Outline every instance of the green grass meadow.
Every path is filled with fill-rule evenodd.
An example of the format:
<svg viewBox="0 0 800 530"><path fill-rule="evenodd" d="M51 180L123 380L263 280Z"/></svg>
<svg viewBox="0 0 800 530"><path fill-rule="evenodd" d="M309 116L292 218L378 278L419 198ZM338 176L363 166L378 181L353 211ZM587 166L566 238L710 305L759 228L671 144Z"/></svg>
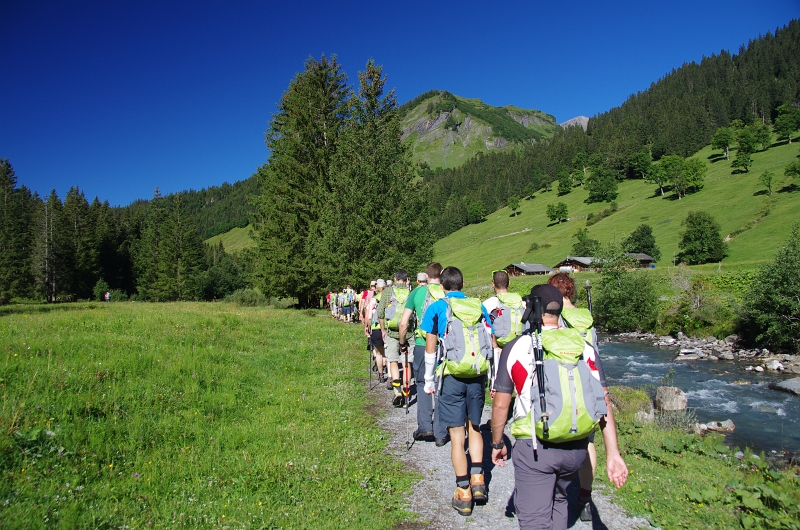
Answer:
<svg viewBox="0 0 800 530"><path fill-rule="evenodd" d="M11 306L0 313L0 340L2 400L0 443L0 525L4 528L126 528L210 526L244 528L387 528L407 518L403 497L414 478L385 455L386 436L378 429L364 390L367 358L359 327L339 324L310 312L242 307L227 303L184 303L162 304L114 303L53 306Z"/></svg>

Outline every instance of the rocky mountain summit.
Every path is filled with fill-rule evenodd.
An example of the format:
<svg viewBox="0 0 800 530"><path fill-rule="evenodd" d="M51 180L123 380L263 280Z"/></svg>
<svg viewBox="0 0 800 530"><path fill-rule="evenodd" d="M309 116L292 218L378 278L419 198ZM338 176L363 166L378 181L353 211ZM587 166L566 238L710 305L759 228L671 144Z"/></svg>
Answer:
<svg viewBox="0 0 800 530"><path fill-rule="evenodd" d="M572 126L578 126L582 127L585 132L587 130L589 118L585 116L577 116L560 124L561 128L566 128Z"/></svg>

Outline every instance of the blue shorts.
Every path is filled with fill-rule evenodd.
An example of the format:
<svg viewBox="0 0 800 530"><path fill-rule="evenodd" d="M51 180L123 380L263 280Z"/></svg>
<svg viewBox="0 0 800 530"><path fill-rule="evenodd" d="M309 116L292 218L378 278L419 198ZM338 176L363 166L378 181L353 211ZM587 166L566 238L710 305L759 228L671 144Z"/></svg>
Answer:
<svg viewBox="0 0 800 530"><path fill-rule="evenodd" d="M353 307L351 306L343 306L342 316L348 316L352 314L352 311Z"/></svg>
<svg viewBox="0 0 800 530"><path fill-rule="evenodd" d="M444 377L441 394L437 399L435 412L441 425L448 427L462 427L466 425L467 418L475 427L480 425L485 399L485 391L487 380L485 375L472 378L459 378L449 375Z"/></svg>

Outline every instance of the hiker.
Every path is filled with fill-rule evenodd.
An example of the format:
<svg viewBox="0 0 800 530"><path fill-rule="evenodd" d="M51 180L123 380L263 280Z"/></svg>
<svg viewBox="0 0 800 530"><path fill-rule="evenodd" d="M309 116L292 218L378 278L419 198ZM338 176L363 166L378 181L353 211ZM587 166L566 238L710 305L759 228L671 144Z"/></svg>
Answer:
<svg viewBox="0 0 800 530"><path fill-rule="evenodd" d="M526 308L525 303L519 294L509 292L510 279L508 274L504 269L492 272L492 287L496 294L483 302L484 306L489 313L495 335L493 335L494 358L497 362L502 347L522 333L525 325L522 321L522 316ZM491 387L493 398L494 392L493 379Z"/></svg>
<svg viewBox="0 0 800 530"><path fill-rule="evenodd" d="M578 308L573 303L576 297L574 280L567 273L558 273L550 277L547 283L559 289L562 294L563 309L559 321L559 326L575 328L579 330L588 344L594 348L597 357L597 338L592 315L588 309ZM588 522L592 520L591 496L594 477L596 471L597 455L594 440L594 432L589 436L588 457L579 471L580 488L579 493L579 502L581 506L580 520ZM607 392L605 378L602 368L602 364L598 364L598 370L599 378L605 392Z"/></svg>
<svg viewBox="0 0 800 530"><path fill-rule="evenodd" d="M492 462L503 467L508 454L502 437L513 392L517 392L511 431L516 440L513 450L515 485L515 507L521 529L566 529L568 524L567 489L586 459L589 432L585 432L587 425L593 431L595 421L599 422L607 454L607 473L609 480L619 488L626 482L628 471L619 451L615 424L609 396L599 385L597 370L600 359L576 329L558 327L563 305L561 292L553 285L536 285L529 294L541 300L541 339L545 352L544 366L533 363L534 343L530 333L525 333L505 346L499 359L492 413ZM544 385L539 386L539 372L547 374L561 380L570 362L564 358L574 359L576 363L569 373L570 386L580 384L585 399L577 403L567 402L569 395L557 396L563 400L556 407L550 406L548 412L555 414L562 410L575 411L570 426L570 416L556 416L549 425L541 413L543 399L549 404L557 395L544 395ZM560 390L560 385L550 380L548 392ZM560 358L548 367L548 354ZM587 414L578 416L580 409Z"/></svg>
<svg viewBox="0 0 800 530"><path fill-rule="evenodd" d="M375 289L374 293L366 307L364 323L365 334L370 340L377 370L379 383L385 382L384 375L384 353L385 353L383 336L382 335L378 318L377 307L381 299L383 291L386 285L384 279L378 279L375 283Z"/></svg>
<svg viewBox="0 0 800 530"><path fill-rule="evenodd" d="M359 304L359 321L364 324L368 323L368 319L366 316L366 310L369 304L374 296L375 291L376 281L372 280L368 289L363 291Z"/></svg>
<svg viewBox="0 0 800 530"><path fill-rule="evenodd" d="M415 378L417 415L417 428L412 435L415 441L435 441L438 448L446 444L447 430L442 424L433 424L433 400L432 395L421 392L417 380L420 374L424 374L425 352L425 334L418 325L415 330L414 337L412 372ZM444 297L444 292L440 284L441 264L434 262L428 265L425 273L418 273L417 278L418 286L410 294L406 302L399 329L400 336L405 336L412 318L421 324L425 310L434 302ZM401 356L410 345L404 341L400 344Z"/></svg>
<svg viewBox="0 0 800 530"><path fill-rule="evenodd" d="M491 339L492 332L489 314L478 299L466 297L461 291L463 287L463 277L461 271L455 267L447 267L441 273L441 283L446 297L431 304L424 314L421 327L426 333L424 391L428 394L438 393L435 413L438 417L437 421L448 429L451 443L451 459L456 478L456 487L451 505L461 516L471 516L474 502L485 503L488 499L483 467L483 443L480 428L489 363L493 354ZM437 352L442 350L445 357L436 369ZM464 447L468 430L469 464ZM435 383L435 370L440 379L437 387Z"/></svg>
<svg viewBox="0 0 800 530"><path fill-rule="evenodd" d="M405 288L405 282L409 276L404 269L398 269L394 275L394 284L386 287L378 307L378 317L385 346L386 359L389 364L389 372L391 379L391 388L393 395L392 403L396 407L402 407L408 397L408 388L403 386L400 377L399 365L400 361L400 342L407 343L407 330L401 337L399 327L406 301L409 295L409 290ZM404 371L408 371L404 357L403 362ZM413 352L409 357L409 361L413 363Z"/></svg>

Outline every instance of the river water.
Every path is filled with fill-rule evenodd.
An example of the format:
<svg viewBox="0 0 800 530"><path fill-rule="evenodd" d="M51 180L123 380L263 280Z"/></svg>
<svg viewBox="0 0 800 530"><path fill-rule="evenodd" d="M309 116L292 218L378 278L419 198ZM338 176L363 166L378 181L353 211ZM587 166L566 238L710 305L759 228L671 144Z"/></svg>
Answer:
<svg viewBox="0 0 800 530"><path fill-rule="evenodd" d="M768 388L770 382L791 377L772 372L745 372L745 365L732 361L673 362L679 351L673 347L656 347L644 341L618 342L611 336L612 342L599 344L608 385L622 385L651 390L651 395L671 368L675 371L671 383L686 392L689 407L695 410L699 422L732 420L737 428L727 438L728 443L741 448L746 446L767 451L787 451L794 454L800 453L800 397Z"/></svg>

